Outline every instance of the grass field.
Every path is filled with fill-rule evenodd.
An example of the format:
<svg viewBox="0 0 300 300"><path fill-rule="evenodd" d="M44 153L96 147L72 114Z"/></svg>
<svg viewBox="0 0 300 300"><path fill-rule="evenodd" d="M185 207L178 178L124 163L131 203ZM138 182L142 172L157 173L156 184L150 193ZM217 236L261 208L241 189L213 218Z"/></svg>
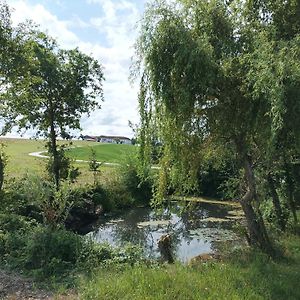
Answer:
<svg viewBox="0 0 300 300"><path fill-rule="evenodd" d="M33 173L43 175L45 170L46 159L29 156L29 153L34 152L45 151L45 141L43 140L15 139L7 138L1 138L0 143L5 144L5 152L8 158L6 172L6 178L21 177L28 173ZM74 159L89 160L91 153L91 146L96 150L96 157L98 161L113 162L121 162L123 155L134 153L134 147L130 145L100 144L94 142L80 141L73 141L71 147L76 147L68 150L68 155ZM74 165L80 169L81 174L78 179L79 183L92 182L92 174L89 172L87 163L74 162ZM102 166L101 171L105 173L110 172L111 167L106 166Z"/></svg>
<svg viewBox="0 0 300 300"><path fill-rule="evenodd" d="M91 145L78 147L67 150L67 154L70 158L84 160L89 160L91 156L91 149L94 149L96 156L97 160L102 162L121 163L126 156L134 154L136 150L136 146L121 144L110 144L94 143Z"/></svg>

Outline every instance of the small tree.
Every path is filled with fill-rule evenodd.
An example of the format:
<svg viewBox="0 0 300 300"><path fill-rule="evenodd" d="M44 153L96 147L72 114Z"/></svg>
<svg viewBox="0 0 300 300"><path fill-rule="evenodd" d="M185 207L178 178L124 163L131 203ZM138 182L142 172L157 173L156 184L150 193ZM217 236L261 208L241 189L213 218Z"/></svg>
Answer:
<svg viewBox="0 0 300 300"><path fill-rule="evenodd" d="M96 157L96 153L94 149L92 148L89 150L91 151L89 163L89 170L93 173L94 183L95 187L98 183L100 171L99 169L101 165L102 164L98 162Z"/></svg>
<svg viewBox="0 0 300 300"><path fill-rule="evenodd" d="M10 112L10 116L15 119L15 124L21 128L27 129L31 127L37 130L37 134L48 138L48 148L52 161L51 169L57 190L59 188L61 177L61 154L58 148L57 141L58 136L64 139L71 139L70 130L80 129L80 117L84 114L88 114L92 110L100 107L98 100L103 100L103 93L102 88L103 74L101 65L93 58L81 52L77 49L69 50L61 50L53 39L41 32L34 32L25 47L29 57L27 61L28 69L28 74L25 80L16 82L16 87L11 93L12 97L7 102Z"/></svg>
<svg viewBox="0 0 300 300"><path fill-rule="evenodd" d="M80 174L80 172L78 168L73 166L72 163L72 159L66 156L65 149L66 151L66 145L62 145L57 148L58 159L58 163L60 167L59 170L59 175L60 179L67 180L68 180L73 183ZM54 174L54 158L51 154L47 163L46 168L50 177L52 178Z"/></svg>

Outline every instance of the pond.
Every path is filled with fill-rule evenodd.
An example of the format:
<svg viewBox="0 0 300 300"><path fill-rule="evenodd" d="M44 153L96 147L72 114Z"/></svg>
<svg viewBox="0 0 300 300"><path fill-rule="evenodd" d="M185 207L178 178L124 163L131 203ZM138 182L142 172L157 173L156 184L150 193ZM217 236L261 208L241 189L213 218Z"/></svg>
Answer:
<svg viewBox="0 0 300 300"><path fill-rule="evenodd" d="M150 208L134 208L114 216L104 216L97 224L97 229L87 234L98 242L107 242L113 246L121 246L129 242L142 247L146 257L153 258L159 257L159 253L157 242L162 235L166 234L170 234L172 238L173 249L176 259L185 262L195 256L200 254L218 251L224 243L232 242L234 244L241 239L233 232L233 226L243 218L242 213L237 206L223 205L212 203L206 203L184 202L171 202L168 206L158 211Z"/></svg>

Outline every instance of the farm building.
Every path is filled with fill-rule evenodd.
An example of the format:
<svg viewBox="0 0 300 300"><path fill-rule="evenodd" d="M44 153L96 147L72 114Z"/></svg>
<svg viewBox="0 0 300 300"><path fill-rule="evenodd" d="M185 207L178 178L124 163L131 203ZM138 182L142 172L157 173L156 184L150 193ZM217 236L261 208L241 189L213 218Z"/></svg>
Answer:
<svg viewBox="0 0 300 300"><path fill-rule="evenodd" d="M88 141L92 141L106 143L126 144L131 144L131 139L127 138L129 137L119 136L107 136L103 135L97 136L92 136L86 135L81 137L83 138L81 139Z"/></svg>

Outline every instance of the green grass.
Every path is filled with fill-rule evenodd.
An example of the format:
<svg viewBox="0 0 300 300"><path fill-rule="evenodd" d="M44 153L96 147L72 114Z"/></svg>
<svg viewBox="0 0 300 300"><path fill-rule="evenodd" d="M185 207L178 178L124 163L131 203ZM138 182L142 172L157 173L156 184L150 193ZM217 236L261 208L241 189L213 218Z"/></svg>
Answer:
<svg viewBox="0 0 300 300"><path fill-rule="evenodd" d="M96 156L97 161L115 163L121 163L126 155L133 155L136 151L136 147L131 145L119 144L109 144L95 143L88 146L82 147L78 147L67 150L67 154L70 158L84 160L89 160L91 156L91 149L94 149Z"/></svg>
<svg viewBox="0 0 300 300"><path fill-rule="evenodd" d="M36 158L28 155L33 152L45 151L45 141L43 140L15 139L7 138L1 138L0 143L5 144L5 152L8 158L6 170L5 171L6 175L6 179L17 177L15 178L21 177L29 173L34 173L40 175L45 174L45 170L46 160L41 158ZM88 168L88 163L78 163L74 162L75 167L79 167L81 174L78 179L79 184L83 184L93 181L93 177L91 173ZM80 141L73 141L73 146L79 146L83 148L75 148L71 150L76 150L74 153L72 152L71 156L75 154L80 149L85 149L85 153L90 153L90 147L99 145L94 142ZM102 173L106 175L110 173L112 168L106 166L102 166L101 169ZM131 147L128 145L109 145L112 146L121 146L119 149L127 149L122 146L126 146ZM121 157L120 150L116 156ZM82 159L82 157L73 156L77 159ZM109 152L107 149L105 153ZM114 156L113 154L110 156Z"/></svg>
<svg viewBox="0 0 300 300"><path fill-rule="evenodd" d="M227 261L215 263L204 264L193 267L178 264L159 268L151 268L144 266L129 267L124 270L110 268L99 271L97 275L82 282L81 287L81 295L83 299L126 299L134 300L139 299L144 300L151 299L155 300L178 299L251 299L255 300L262 299L278 300L285 299L293 300L300 299L300 238L296 236L285 237L284 244L287 250L285 254L286 258L276 262L270 260L259 252L241 253L236 254Z"/></svg>
<svg viewBox="0 0 300 300"><path fill-rule="evenodd" d="M8 159L7 164L6 173L8 177L17 177L21 176L27 172L32 172L36 173L36 172L40 173L43 168L44 164L43 160L27 155L32 152L44 151L45 149L44 142L41 140L14 139L1 139L0 142L5 145L5 152Z"/></svg>

